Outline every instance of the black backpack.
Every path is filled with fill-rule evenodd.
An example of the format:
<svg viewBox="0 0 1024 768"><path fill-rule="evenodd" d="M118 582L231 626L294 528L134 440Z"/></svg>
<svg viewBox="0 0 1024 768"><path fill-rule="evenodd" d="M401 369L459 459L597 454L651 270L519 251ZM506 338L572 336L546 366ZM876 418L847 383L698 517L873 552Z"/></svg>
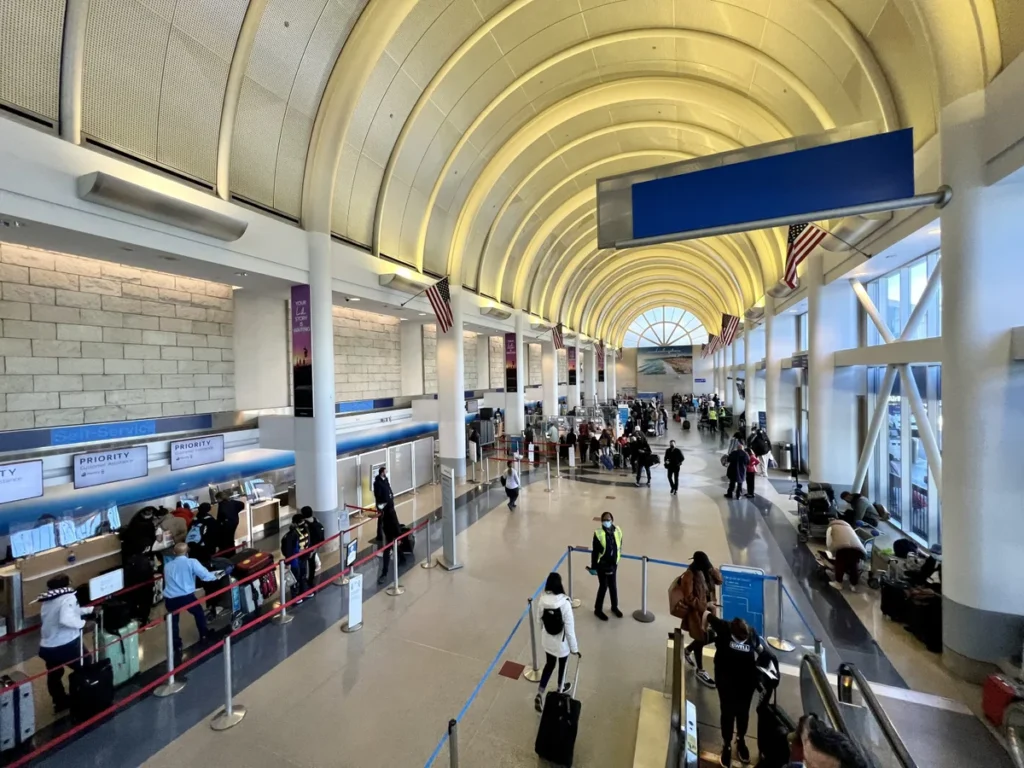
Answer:
<svg viewBox="0 0 1024 768"><path fill-rule="evenodd" d="M547 608L542 611L541 618L542 624L546 632L551 635L558 635L564 632L564 622L560 608Z"/></svg>

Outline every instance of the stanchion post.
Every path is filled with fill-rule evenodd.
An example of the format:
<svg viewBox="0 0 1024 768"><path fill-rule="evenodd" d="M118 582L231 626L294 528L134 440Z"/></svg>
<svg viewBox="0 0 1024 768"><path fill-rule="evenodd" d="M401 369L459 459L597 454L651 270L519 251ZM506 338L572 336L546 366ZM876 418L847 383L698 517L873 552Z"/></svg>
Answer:
<svg viewBox="0 0 1024 768"><path fill-rule="evenodd" d="M827 672L826 653L822 641L816 637L814 639L814 646L815 654L820 658L822 669Z"/></svg>
<svg viewBox="0 0 1024 768"><path fill-rule="evenodd" d="M524 671L524 678L530 682L539 682L541 675L541 670L538 665L538 657L536 635L536 618L534 612L533 597L528 597L528 617L530 624L530 637L532 666Z"/></svg>
<svg viewBox="0 0 1024 768"><path fill-rule="evenodd" d="M654 614L648 610L647 594L648 590L648 556L642 556L641 561L642 570L641 599L641 609L634 611L633 618L639 622L644 623L652 623L655 619Z"/></svg>
<svg viewBox="0 0 1024 768"><path fill-rule="evenodd" d="M569 596L571 607L575 609L581 606L581 600L574 598L573 593L573 576L572 559L573 547L568 545L567 552L568 584Z"/></svg>
<svg viewBox="0 0 1024 768"><path fill-rule="evenodd" d="M552 493L551 481L550 468L550 462L545 463L546 471L546 493Z"/></svg>
<svg viewBox="0 0 1024 768"><path fill-rule="evenodd" d="M458 722L454 719L450 719L448 726L449 756L450 758L450 768L459 768L458 732Z"/></svg>
<svg viewBox="0 0 1024 768"><path fill-rule="evenodd" d="M231 636L229 635L224 639L223 652L225 671L225 706L216 713L210 724L211 728L216 731L226 730L238 724L244 717L246 713L245 707L233 703Z"/></svg>
<svg viewBox="0 0 1024 768"><path fill-rule="evenodd" d="M490 466L489 459L485 456L483 460L484 465L485 469L485 480L489 485L490 481L489 466Z"/></svg>
<svg viewBox="0 0 1024 768"><path fill-rule="evenodd" d="M405 588L399 584L399 579L398 545L400 540L396 539L390 546L392 546L392 558L394 566L394 583L385 590L386 594L393 597L399 596L405 593Z"/></svg>
<svg viewBox="0 0 1024 768"><path fill-rule="evenodd" d="M784 589L781 577L777 577L776 581L777 585L777 635L773 637L767 637L767 644L774 649L783 652L791 652L795 649L795 645L786 639L783 630L783 593Z"/></svg>
<svg viewBox="0 0 1024 768"><path fill-rule="evenodd" d="M556 479L560 479L560 448L556 444Z"/></svg>
<svg viewBox="0 0 1024 768"><path fill-rule="evenodd" d="M271 621L279 625L285 625L291 622L294 617L288 614L286 605L287 601L287 588L285 575L287 567L286 561L282 559L279 563L279 599L281 610Z"/></svg>
<svg viewBox="0 0 1024 768"><path fill-rule="evenodd" d="M420 565L421 568L428 569L435 567L435 563L431 553L431 527L432 513L427 516L425 529L426 543L426 558ZM397 568L397 560L396 562L396 570Z"/></svg>
<svg viewBox="0 0 1024 768"><path fill-rule="evenodd" d="M186 685L185 681L176 679L174 672L173 621L174 617L173 613L168 613L165 618L166 634L167 662L167 670L169 676L166 682L158 687L154 691L154 695L158 697L168 697L181 691Z"/></svg>

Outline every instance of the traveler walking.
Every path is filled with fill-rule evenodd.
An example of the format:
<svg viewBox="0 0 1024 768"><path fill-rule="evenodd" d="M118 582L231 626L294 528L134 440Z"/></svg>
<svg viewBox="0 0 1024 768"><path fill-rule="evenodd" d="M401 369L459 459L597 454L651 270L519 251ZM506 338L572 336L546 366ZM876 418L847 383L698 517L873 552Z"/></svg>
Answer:
<svg viewBox="0 0 1024 768"><path fill-rule="evenodd" d="M725 497L732 498L735 490L735 499L740 499L746 476L748 457L742 440L738 440L736 449L727 455L727 476L729 480L729 485Z"/></svg>
<svg viewBox="0 0 1024 768"><path fill-rule="evenodd" d="M707 554L702 551L696 551L691 558L691 562L687 569L670 587L670 613L681 620L680 627L690 636L691 642L686 646L684 656L686 663L695 668L698 681L711 688L715 688L715 682L704 669L703 648L709 641L704 620L706 613L714 607L715 587L723 584L720 572L712 564Z"/></svg>
<svg viewBox="0 0 1024 768"><path fill-rule="evenodd" d="M618 564L621 558L622 530L615 526L612 514L606 511L601 516L602 527L595 531L593 539L590 573L597 576L599 583L595 606L595 614L601 621L607 621L608 617L603 611L603 605L606 592L610 595L611 612L620 619L623 615L618 606L617 584L616 577Z"/></svg>
<svg viewBox="0 0 1024 768"><path fill-rule="evenodd" d="M173 614L172 625L173 646L175 655L182 651L182 643L179 630L179 615L175 612L188 606L187 611L193 616L201 641L205 641L208 637L207 623L203 604L195 601L196 579L207 582L218 581L219 574L210 572L199 560L190 556L188 548L185 544L177 544L174 549L174 558L164 565L164 601L167 614ZM234 566L228 566L223 573L229 574Z"/></svg>
<svg viewBox="0 0 1024 768"><path fill-rule="evenodd" d="M860 579L861 563L866 557L866 549L862 541L850 524L841 518L830 521L826 531L826 549L834 556L834 581L830 583L837 589L842 588L845 575L849 577L851 591L856 593Z"/></svg>
<svg viewBox="0 0 1024 768"><path fill-rule="evenodd" d="M646 471L647 487L651 485L651 474L650 470L652 453L650 446L645 436L639 431L634 433L635 439L633 443L631 454L634 464L636 474L635 481L636 487L640 487L640 481L641 473Z"/></svg>
<svg viewBox="0 0 1024 768"><path fill-rule="evenodd" d="M718 416L718 410L716 406L712 405L707 409L709 430L712 434L717 432Z"/></svg>
<svg viewBox="0 0 1024 768"><path fill-rule="evenodd" d="M732 761L732 739L735 727L737 757L744 764L750 764L750 754L745 742L748 725L751 702L761 674L757 668L774 666L774 674L778 675L778 662L774 655L753 629L742 618L734 618L729 623L711 614L708 618L708 626L714 637L715 651L715 672L720 703L721 717L720 725L724 747L721 756L721 765L730 768Z"/></svg>
<svg viewBox="0 0 1024 768"><path fill-rule="evenodd" d="M666 451L664 458L664 462L667 472L670 485L670 489L671 495L677 495L680 469L684 459L683 453L676 445L675 440L670 440L669 447Z"/></svg>
<svg viewBox="0 0 1024 768"><path fill-rule="evenodd" d="M41 627L39 655L45 663L47 671L47 687L56 713L69 708L70 700L63 684L64 665L69 663L72 670L79 669L81 648L80 639L86 621L82 617L93 612L93 607L80 607L75 589L70 586L70 578L65 574L59 574L47 580L47 589L35 601L41 603Z"/></svg>
<svg viewBox="0 0 1024 768"><path fill-rule="evenodd" d="M521 483L519 474L516 470L512 461L508 461L506 471L501 478L502 485L504 486L508 500L508 508L512 510L516 509Z"/></svg>
<svg viewBox="0 0 1024 768"><path fill-rule="evenodd" d="M556 690L563 693L569 691L569 685L565 680L565 671L570 653L580 656L574 626L574 617L570 599L566 596L560 573L550 573L545 585L544 592L537 601L538 616L541 627L541 642L546 658L535 700L535 707L538 713L543 711L543 699L545 690L557 663L558 667L558 678Z"/></svg>

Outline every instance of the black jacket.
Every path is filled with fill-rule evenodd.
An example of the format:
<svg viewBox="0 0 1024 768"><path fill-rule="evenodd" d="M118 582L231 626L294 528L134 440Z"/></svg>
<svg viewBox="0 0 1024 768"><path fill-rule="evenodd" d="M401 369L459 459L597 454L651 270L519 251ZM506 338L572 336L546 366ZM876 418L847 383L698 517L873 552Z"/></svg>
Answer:
<svg viewBox="0 0 1024 768"><path fill-rule="evenodd" d="M729 623L715 616L710 616L708 620L709 629L714 633L715 657L715 677L719 691L727 695L730 693L742 695L752 693L758 684L760 674L758 667L768 667L771 662L777 663L777 659L768 647L754 631L745 642L736 641L732 637Z"/></svg>
<svg viewBox="0 0 1024 768"><path fill-rule="evenodd" d="M394 541L401 533L401 525L398 518L396 509L393 504L386 504L384 508L380 511L381 519L380 517L381 526L386 542Z"/></svg>
<svg viewBox="0 0 1024 768"><path fill-rule="evenodd" d="M664 458L664 463L666 467L671 469L678 468L684 462L684 457L680 448L676 447L670 447L666 452Z"/></svg>
<svg viewBox="0 0 1024 768"><path fill-rule="evenodd" d="M310 539L309 544L312 546L322 543L326 537L324 527L315 516L310 518L306 518L306 525L309 532Z"/></svg>
<svg viewBox="0 0 1024 768"><path fill-rule="evenodd" d="M744 449L738 448L729 454L728 459L729 463L727 473L728 479L736 481L744 481L746 477L746 469L749 461L749 457Z"/></svg>
<svg viewBox="0 0 1024 768"><path fill-rule="evenodd" d="M373 488L375 502L378 508L382 505L386 505L393 500L393 493L388 479L384 476L379 475L374 479Z"/></svg>
<svg viewBox="0 0 1024 768"><path fill-rule="evenodd" d="M244 503L237 499L226 499L218 503L218 519L220 538L220 549L227 549L233 546L241 512L245 510Z"/></svg>

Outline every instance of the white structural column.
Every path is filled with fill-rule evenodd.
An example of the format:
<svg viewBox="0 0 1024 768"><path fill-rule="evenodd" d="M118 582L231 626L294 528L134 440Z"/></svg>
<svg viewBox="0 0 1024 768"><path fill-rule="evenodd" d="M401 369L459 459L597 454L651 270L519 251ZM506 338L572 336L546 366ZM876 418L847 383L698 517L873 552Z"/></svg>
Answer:
<svg viewBox="0 0 1024 768"><path fill-rule="evenodd" d="M582 371L582 349L580 346L579 337L578 335L568 342L567 351L567 356L570 348L575 350L576 362L576 369L575 373L576 379L576 383L567 383L567 409L570 410L579 406L581 389L580 382L580 378ZM567 361L567 367L569 378L573 375Z"/></svg>
<svg viewBox="0 0 1024 768"><path fill-rule="evenodd" d="M541 371L542 375L542 411L545 417L552 417L558 415L557 354L553 341L546 334L540 342L542 349Z"/></svg>
<svg viewBox="0 0 1024 768"><path fill-rule="evenodd" d="M1024 326L1024 303L1021 299L1019 253L1021 213L1024 209L1024 186L1008 183L985 187L986 134L983 130L985 99L981 92L965 97L944 108L940 124L942 180L953 187L954 197L941 213L943 269L942 312L944 358L942 370L944 479L942 504L944 664L973 680L991 668L986 665L1019 652L1024 631L1024 598L1018 567L1024 547L1024 498L1020 486L1020 436L1024 431L1024 365L1011 359L1011 328Z"/></svg>
<svg viewBox="0 0 1024 768"><path fill-rule="evenodd" d="M476 353L477 389L484 390L501 385L493 384L490 380L490 337L486 334L479 334L476 338Z"/></svg>
<svg viewBox="0 0 1024 768"><path fill-rule="evenodd" d="M453 316L453 326L444 334L438 325L437 333L438 411L439 457L442 465L452 467L455 471L457 482L466 477L466 439L464 367L463 308L463 289L459 286L451 286L451 305Z"/></svg>
<svg viewBox="0 0 1024 768"><path fill-rule="evenodd" d="M795 394L796 380L801 373L792 369L782 370L782 360L792 355L796 345L796 325L794 316L785 314L776 315L775 299L766 296L765 349L766 417L769 436L774 442L793 442L795 438Z"/></svg>
<svg viewBox="0 0 1024 768"><path fill-rule="evenodd" d="M597 391L597 379L596 350L592 346L584 350L585 371L584 386L585 405L589 406L596 405Z"/></svg>
<svg viewBox="0 0 1024 768"><path fill-rule="evenodd" d="M748 431L758 424L757 413L756 383L755 372L755 348L754 339L756 332L748 321L744 331L744 367L745 407L746 426Z"/></svg>
<svg viewBox="0 0 1024 768"><path fill-rule="evenodd" d="M597 387L597 397L599 402L604 403L608 401L607 389L608 381L608 355L609 351L606 346L604 355L605 357L604 362L603 381L600 381L601 376L600 372L595 380ZM595 349L595 358L597 353Z"/></svg>
<svg viewBox="0 0 1024 768"><path fill-rule="evenodd" d="M742 337L737 333L737 337L729 347L729 364L730 378L728 383L734 419L734 425L738 420L738 412L741 404L739 393L739 375L741 362L741 356L739 350L739 346L742 342Z"/></svg>
<svg viewBox="0 0 1024 768"><path fill-rule="evenodd" d="M714 391L718 394L720 399L724 398L725 394L723 380L723 357L724 353L721 349L713 353L714 379Z"/></svg>
<svg viewBox="0 0 1024 768"><path fill-rule="evenodd" d="M401 394L407 396L423 395L424 391L423 339L423 324L407 321L400 323Z"/></svg>
<svg viewBox="0 0 1024 768"><path fill-rule="evenodd" d="M856 346L856 300L849 284L842 279L825 286L823 258L813 255L807 259L806 279L808 295L808 413L808 467L811 479L847 487L853 478L857 462L857 398L859 391L855 368L835 368L834 352Z"/></svg>
<svg viewBox="0 0 1024 768"><path fill-rule="evenodd" d="M525 408L526 350L524 346L524 336L529 326L527 316L521 311L517 310L514 314L517 369L517 389L510 392L506 387L505 398L506 403L505 424L506 433L510 435L522 435L525 424ZM505 369L504 358L502 369Z"/></svg>
<svg viewBox="0 0 1024 768"><path fill-rule="evenodd" d="M731 354L728 348L721 349L721 358L720 362L722 382L722 396L724 404L727 408L732 408L733 404L733 392L731 384L731 377L729 369L729 362Z"/></svg>
<svg viewBox="0 0 1024 768"><path fill-rule="evenodd" d="M618 350L614 349L607 350L606 365L606 369L607 393L609 402L618 400L617 389L617 358Z"/></svg>
<svg viewBox="0 0 1024 768"><path fill-rule="evenodd" d="M296 495L299 506L310 506L329 537L339 531L335 400L334 337L332 306L332 243L329 234L308 233L311 341L314 418L294 418Z"/></svg>

